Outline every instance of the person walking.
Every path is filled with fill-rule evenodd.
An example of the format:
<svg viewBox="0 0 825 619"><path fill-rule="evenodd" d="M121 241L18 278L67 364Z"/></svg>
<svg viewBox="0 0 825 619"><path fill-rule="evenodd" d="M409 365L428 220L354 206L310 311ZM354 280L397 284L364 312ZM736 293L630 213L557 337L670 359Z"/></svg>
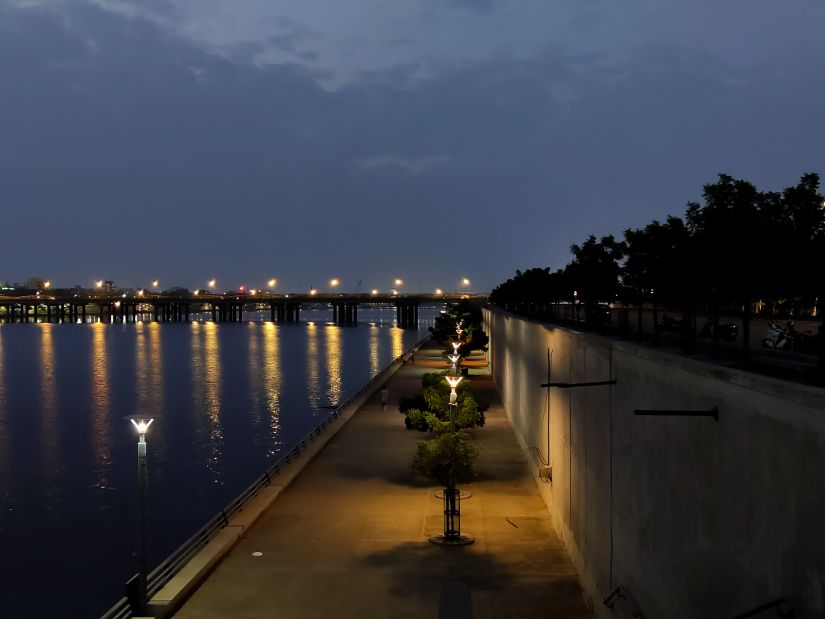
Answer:
<svg viewBox="0 0 825 619"><path fill-rule="evenodd" d="M380 393L380 397L382 406L382 410L385 411L387 406L388 398L388 390L385 385L381 390Z"/></svg>

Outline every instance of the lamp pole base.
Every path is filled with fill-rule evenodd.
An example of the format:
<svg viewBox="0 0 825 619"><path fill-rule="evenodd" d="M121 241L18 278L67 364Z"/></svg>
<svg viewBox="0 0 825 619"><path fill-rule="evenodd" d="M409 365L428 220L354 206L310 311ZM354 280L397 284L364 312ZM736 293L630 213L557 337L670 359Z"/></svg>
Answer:
<svg viewBox="0 0 825 619"><path fill-rule="evenodd" d="M436 545L447 546L463 546L471 544L475 541L473 537L464 535L444 535L443 534L435 536L429 538L429 542Z"/></svg>

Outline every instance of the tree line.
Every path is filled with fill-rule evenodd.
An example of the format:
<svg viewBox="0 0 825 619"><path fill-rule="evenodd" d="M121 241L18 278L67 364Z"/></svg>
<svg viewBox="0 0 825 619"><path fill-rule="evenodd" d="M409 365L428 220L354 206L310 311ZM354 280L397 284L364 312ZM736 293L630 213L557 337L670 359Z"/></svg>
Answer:
<svg viewBox="0 0 825 619"><path fill-rule="evenodd" d="M687 319L701 313L717 321L720 313L741 315L745 335L754 314L803 318L825 315L825 279L820 271L825 263L825 199L820 192L820 179L817 173L807 173L796 184L778 192L761 192L750 182L721 173L716 182L704 185L703 202L689 202L683 217L670 216L664 221L655 220L640 228L627 228L621 237L590 235L583 243L571 245L572 260L561 269L533 268L520 272L491 291L491 302L516 313L528 313L530 309L565 301L583 309L587 322L606 320L606 304L618 302L629 306L678 309Z"/></svg>

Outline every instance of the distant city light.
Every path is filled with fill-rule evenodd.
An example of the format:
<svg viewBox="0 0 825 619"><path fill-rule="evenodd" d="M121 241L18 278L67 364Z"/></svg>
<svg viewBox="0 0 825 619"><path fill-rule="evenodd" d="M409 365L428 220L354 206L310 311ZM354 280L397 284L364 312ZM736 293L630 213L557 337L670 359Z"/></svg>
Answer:
<svg viewBox="0 0 825 619"><path fill-rule="evenodd" d="M438 295L442 295L443 293L442 289L438 288L435 290L435 294Z"/></svg>
<svg viewBox="0 0 825 619"><path fill-rule="evenodd" d="M373 289L371 292L372 295L377 295L379 291L377 289Z"/></svg>
<svg viewBox="0 0 825 619"><path fill-rule="evenodd" d="M255 289L251 289L250 292L251 295L255 295L257 292L257 290Z"/></svg>
<svg viewBox="0 0 825 619"><path fill-rule="evenodd" d="M313 296L317 294L317 290L313 288L313 289L310 290L310 295Z"/></svg>
<svg viewBox="0 0 825 619"><path fill-rule="evenodd" d="M338 278L334 278L330 280L330 286L335 287L336 287L340 284L340 280Z"/></svg>
<svg viewBox="0 0 825 619"><path fill-rule="evenodd" d="M152 286L155 288L157 288L159 285L159 281L157 280L153 280L152 282Z"/></svg>
<svg viewBox="0 0 825 619"><path fill-rule="evenodd" d="M45 281L44 284L44 288L48 289L49 288L51 287L51 282L49 281Z"/></svg>
<svg viewBox="0 0 825 619"><path fill-rule="evenodd" d="M273 278L268 281L268 287L271 288L275 287L277 284L277 280L274 278Z"/></svg>
<svg viewBox="0 0 825 619"><path fill-rule="evenodd" d="M470 280L466 277L462 279L462 285L465 286L469 286L470 284Z"/></svg>
<svg viewBox="0 0 825 619"><path fill-rule="evenodd" d="M394 281L395 286L403 286L404 282L402 279L398 278Z"/></svg>
<svg viewBox="0 0 825 619"><path fill-rule="evenodd" d="M102 288L103 285L103 281L101 280L97 280L95 284L96 288Z"/></svg>
<svg viewBox="0 0 825 619"><path fill-rule="evenodd" d="M208 283L208 287L211 288L215 288L216 284L216 279L210 279Z"/></svg>

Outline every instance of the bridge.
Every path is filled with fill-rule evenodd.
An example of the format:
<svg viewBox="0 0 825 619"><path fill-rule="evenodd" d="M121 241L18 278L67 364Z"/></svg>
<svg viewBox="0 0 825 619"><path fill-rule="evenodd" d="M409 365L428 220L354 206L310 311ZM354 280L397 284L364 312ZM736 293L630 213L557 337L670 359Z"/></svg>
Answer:
<svg viewBox="0 0 825 619"><path fill-rule="evenodd" d="M395 306L397 314L397 324L401 327L412 327L418 323L418 306L451 303L466 299L477 302L486 302L487 295L452 293L431 294L419 293L397 294L348 293L321 293L317 292L278 294L268 292L221 294L198 292L176 294L142 291L115 293L100 293L65 291L14 296L0 295L0 321L25 323L43 320L47 322L66 323L86 322L87 315L97 315L102 323L120 322L125 323L149 320L160 322L189 322L192 314L205 313L215 322L242 322L245 310L269 311L272 322L298 322L302 307L309 305L327 305L332 307L334 323L345 325L358 323L358 306Z"/></svg>

